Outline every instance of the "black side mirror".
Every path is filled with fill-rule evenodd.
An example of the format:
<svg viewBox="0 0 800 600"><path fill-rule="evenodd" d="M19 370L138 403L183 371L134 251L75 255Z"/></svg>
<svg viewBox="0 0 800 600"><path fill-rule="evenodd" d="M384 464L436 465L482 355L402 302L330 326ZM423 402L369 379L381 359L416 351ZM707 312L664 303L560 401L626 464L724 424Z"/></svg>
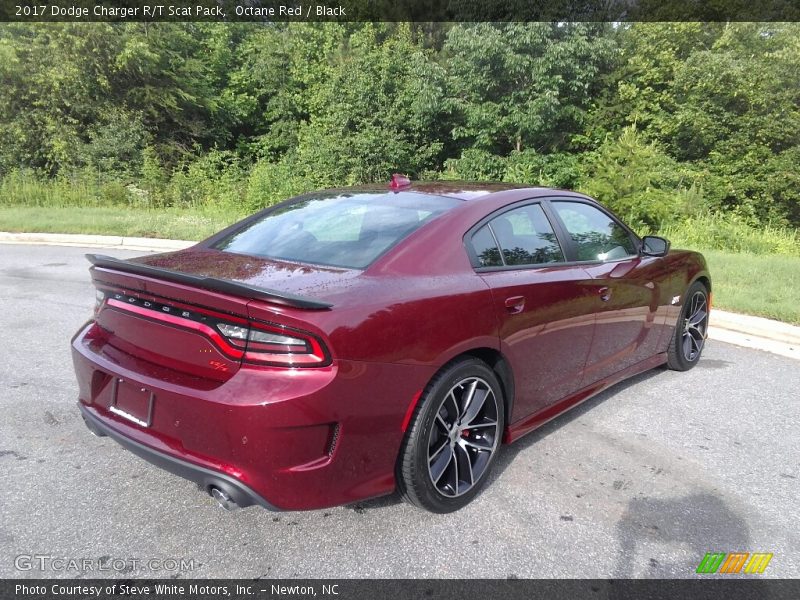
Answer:
<svg viewBox="0 0 800 600"><path fill-rule="evenodd" d="M640 253L645 256L661 257L666 256L670 248L670 242L665 238L657 236L644 236L642 239L642 244Z"/></svg>

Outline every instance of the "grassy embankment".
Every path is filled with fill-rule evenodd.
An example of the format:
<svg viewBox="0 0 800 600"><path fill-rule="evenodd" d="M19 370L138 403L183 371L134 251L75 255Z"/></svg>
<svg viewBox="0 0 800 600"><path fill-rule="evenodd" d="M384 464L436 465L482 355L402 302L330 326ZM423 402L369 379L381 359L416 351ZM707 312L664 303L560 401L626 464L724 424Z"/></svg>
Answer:
<svg viewBox="0 0 800 600"><path fill-rule="evenodd" d="M766 317L800 325L800 257L773 255L757 255L727 252L715 250L702 250L708 262L713 284L713 303L714 307L741 313Z"/></svg>
<svg viewBox="0 0 800 600"><path fill-rule="evenodd" d="M195 209L170 208L146 210L121 207L48 207L0 206L0 231L20 232L73 233L190 240L201 240L244 216L235 212L228 214L218 211L201 212Z"/></svg>

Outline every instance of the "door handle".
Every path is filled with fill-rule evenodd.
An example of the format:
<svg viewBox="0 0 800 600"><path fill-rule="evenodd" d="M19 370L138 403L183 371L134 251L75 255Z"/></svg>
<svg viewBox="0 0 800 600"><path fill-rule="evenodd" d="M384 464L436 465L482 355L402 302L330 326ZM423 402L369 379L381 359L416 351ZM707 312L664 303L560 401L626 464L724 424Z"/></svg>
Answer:
<svg viewBox="0 0 800 600"><path fill-rule="evenodd" d="M609 301L611 297L612 293L612 292L609 287L602 287L598 289L598 294L601 300L605 302Z"/></svg>
<svg viewBox="0 0 800 600"><path fill-rule="evenodd" d="M510 314L517 314L522 312L524 308L525 302L525 296L514 296L506 299L505 302L505 306L507 310Z"/></svg>

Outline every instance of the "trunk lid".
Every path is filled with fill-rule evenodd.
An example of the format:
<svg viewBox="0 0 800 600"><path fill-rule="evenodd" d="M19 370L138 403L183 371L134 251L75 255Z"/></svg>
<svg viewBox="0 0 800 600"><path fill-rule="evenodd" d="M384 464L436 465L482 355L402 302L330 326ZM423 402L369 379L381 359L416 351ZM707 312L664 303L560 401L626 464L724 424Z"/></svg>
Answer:
<svg viewBox="0 0 800 600"><path fill-rule="evenodd" d="M217 250L206 248L192 248L179 251L136 258L128 262L179 272L200 277L218 278L248 286L265 289L288 298L287 302L281 302L279 297L264 296L259 299L301 308L330 308L330 301L339 289L361 274L361 270L305 264Z"/></svg>

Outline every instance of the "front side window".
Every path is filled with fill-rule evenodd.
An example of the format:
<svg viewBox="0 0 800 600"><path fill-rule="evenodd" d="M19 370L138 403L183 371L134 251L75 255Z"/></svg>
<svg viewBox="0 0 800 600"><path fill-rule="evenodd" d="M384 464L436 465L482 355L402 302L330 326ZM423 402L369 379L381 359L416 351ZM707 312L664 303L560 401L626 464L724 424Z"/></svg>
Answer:
<svg viewBox="0 0 800 600"><path fill-rule="evenodd" d="M599 261L616 260L635 255L636 251L635 246L628 232L613 218L596 207L584 203L567 201L552 201L551 204L561 219L576 248L578 261Z"/></svg>
<svg viewBox="0 0 800 600"><path fill-rule="evenodd" d="M544 264L564 261L564 256L553 229L539 204L530 204L501 214L482 227L473 235L472 242L480 266L514 266Z"/></svg>
<svg viewBox="0 0 800 600"><path fill-rule="evenodd" d="M349 192L327 192L303 196L243 226L212 246L223 251L298 262L361 269L366 267L384 252L424 224L462 202L452 198L425 195L412 192Z"/></svg>

